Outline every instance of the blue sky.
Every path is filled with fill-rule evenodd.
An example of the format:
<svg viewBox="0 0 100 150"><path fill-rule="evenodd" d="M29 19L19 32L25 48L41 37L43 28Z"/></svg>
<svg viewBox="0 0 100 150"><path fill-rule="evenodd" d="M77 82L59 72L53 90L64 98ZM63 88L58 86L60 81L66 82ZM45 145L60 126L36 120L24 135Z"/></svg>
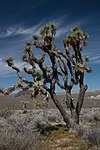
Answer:
<svg viewBox="0 0 100 150"><path fill-rule="evenodd" d="M38 34L40 29L46 22L50 22L52 21L56 23L58 27L58 29L56 37L56 43L58 47L62 49L62 40L70 30L71 27L75 25L80 25L81 28L91 36L88 40L88 46L84 49L83 53L84 55L89 57L90 61L89 64L93 69L93 73L91 74L86 74L85 77L85 83L87 83L89 88L89 90L94 89L100 89L100 1L98 0L63 0L16 0L0 0L0 89L1 87L5 88L10 86L14 84L18 79L15 72L8 67L4 61L5 58L10 56L14 58L15 62L20 69L22 70L23 66L26 65L21 62L21 57L23 53L23 49L25 45L25 41L30 40L32 40L32 35L34 34ZM35 51L35 55L40 55L36 50Z"/></svg>

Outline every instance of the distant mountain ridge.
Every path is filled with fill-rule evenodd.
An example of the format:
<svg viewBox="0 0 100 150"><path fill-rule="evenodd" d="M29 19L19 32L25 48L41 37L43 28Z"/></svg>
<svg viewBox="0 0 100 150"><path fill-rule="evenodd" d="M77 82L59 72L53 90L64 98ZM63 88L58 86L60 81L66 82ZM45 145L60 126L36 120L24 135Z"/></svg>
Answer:
<svg viewBox="0 0 100 150"><path fill-rule="evenodd" d="M0 95L0 109L6 108L9 104L12 108L14 106L15 109L22 109L22 105L21 101L29 101L28 108L28 109L32 109L35 102L43 100L43 95L39 95L35 98L31 99L31 94L32 90L27 90L29 91L20 91L17 93L9 95ZM90 107L88 108L93 107L99 107L100 109L100 90L93 90L91 91L87 91L86 93L84 102L83 107L87 107L85 108ZM64 103L65 95L65 93L64 92L60 92L56 94L58 95L57 96L59 100L62 104ZM74 100L75 105L78 98L78 91L74 91L72 92L72 96L74 99ZM48 107L51 108L55 108L55 106L52 100L51 99L50 97Z"/></svg>
<svg viewBox="0 0 100 150"><path fill-rule="evenodd" d="M24 95L31 95L32 91L33 90L29 90L25 91L20 91L17 93L13 95L16 97Z"/></svg>
<svg viewBox="0 0 100 150"><path fill-rule="evenodd" d="M32 91L33 90L28 90L24 91L22 90L17 93L13 95L16 97L24 95L31 95ZM87 93L100 93L100 90L87 90L86 94ZM72 91L72 94L78 94L80 92L78 91ZM57 92L57 95L64 94L66 93L64 92Z"/></svg>

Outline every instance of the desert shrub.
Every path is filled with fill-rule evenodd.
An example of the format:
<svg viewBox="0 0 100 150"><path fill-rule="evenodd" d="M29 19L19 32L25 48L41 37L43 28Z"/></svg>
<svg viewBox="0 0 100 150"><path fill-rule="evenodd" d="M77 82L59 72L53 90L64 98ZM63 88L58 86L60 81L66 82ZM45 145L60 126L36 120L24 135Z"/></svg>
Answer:
<svg viewBox="0 0 100 150"><path fill-rule="evenodd" d="M26 133L22 134L24 133L19 133L19 134L15 132L11 133L4 133L1 135L0 136L0 150L35 150L35 145L37 142L38 141L36 137L37 136L36 133L33 134L29 132L30 133Z"/></svg>
<svg viewBox="0 0 100 150"><path fill-rule="evenodd" d="M45 129L47 125L46 122L45 122L41 120L37 120L35 123L35 126L38 132L39 130L40 132L44 130Z"/></svg>
<svg viewBox="0 0 100 150"><path fill-rule="evenodd" d="M100 113L94 113L93 118L93 120L98 121L100 121Z"/></svg>
<svg viewBox="0 0 100 150"><path fill-rule="evenodd" d="M1 117L0 130L0 150L36 150L35 147L36 143L37 144L39 140L39 132L35 131L34 132L34 128L32 128L32 123L30 127L29 126L29 125L31 121L30 119L26 119L24 115L24 117L23 119L21 113L18 119L14 113L14 116L10 116L10 117L3 120ZM21 118L23 120L20 120L20 116Z"/></svg>
<svg viewBox="0 0 100 150"><path fill-rule="evenodd" d="M86 127L82 126L78 125L80 126L74 126L74 130L77 132L77 135L79 138L83 137L84 134L86 129L84 128Z"/></svg>
<svg viewBox="0 0 100 150"><path fill-rule="evenodd" d="M91 110L87 109L84 109L82 113L82 118L81 116L82 123L88 124L89 122L89 125L95 125L99 123L100 121L100 110L96 108L97 109L89 109Z"/></svg>
<svg viewBox="0 0 100 150"><path fill-rule="evenodd" d="M84 133L82 138L87 142L94 145L100 145L100 128L91 128L87 129Z"/></svg>
<svg viewBox="0 0 100 150"><path fill-rule="evenodd" d="M60 122L61 121L61 117L58 115L48 115L48 120L52 122Z"/></svg>
<svg viewBox="0 0 100 150"><path fill-rule="evenodd" d="M100 128L96 127L85 126L79 125L80 126L76 126L74 129L75 133L76 131L76 135L77 139L80 139L81 140L83 144L82 147L79 148L79 150L82 150L80 149L85 150L86 148L86 150L90 149L88 150L99 150L100 148Z"/></svg>
<svg viewBox="0 0 100 150"><path fill-rule="evenodd" d="M0 111L0 117L8 118L9 116L13 115L15 111L7 108L6 108Z"/></svg>
<svg viewBox="0 0 100 150"><path fill-rule="evenodd" d="M84 142L88 144L89 146L90 144L91 150L93 150L91 149L95 150L99 150L98 147L100 148L100 128L94 127L92 127L80 126L76 128L77 133L78 137L82 139L83 141L84 139ZM95 149L94 148L95 146Z"/></svg>

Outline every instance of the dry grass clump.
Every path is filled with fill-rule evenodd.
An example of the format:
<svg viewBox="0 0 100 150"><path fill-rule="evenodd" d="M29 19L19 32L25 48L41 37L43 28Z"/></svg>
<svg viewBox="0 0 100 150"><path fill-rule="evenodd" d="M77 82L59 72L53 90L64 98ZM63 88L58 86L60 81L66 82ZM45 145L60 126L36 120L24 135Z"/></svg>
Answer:
<svg viewBox="0 0 100 150"><path fill-rule="evenodd" d="M44 110L28 110L26 114L23 114L23 110L15 110L15 112L14 114L10 114L6 117L4 117L4 113L1 117L0 120L0 150L34 150L36 149L36 145L39 143L40 137L41 139L40 133L44 133L46 129L46 133L47 132L51 130L55 130L56 129L50 126L48 128L48 123L47 118L44 118L43 111ZM53 115L51 110L49 113L49 115ZM9 111L11 111L10 108ZM56 112L56 111L57 110L53 111Z"/></svg>
<svg viewBox="0 0 100 150"><path fill-rule="evenodd" d="M91 146L91 150L99 150L100 148L100 127L92 127L80 126L76 128L77 133L79 138L84 141L87 145L89 145L90 148Z"/></svg>
<svg viewBox="0 0 100 150"><path fill-rule="evenodd" d="M90 144L98 146L100 146L100 128L99 128L94 127L90 128L86 130L85 131L82 138L87 142Z"/></svg>
<svg viewBox="0 0 100 150"><path fill-rule="evenodd" d="M89 109L85 108L84 109L83 108L80 116L80 119L81 123L86 125L93 126L100 126L100 108L87 108Z"/></svg>
<svg viewBox="0 0 100 150"><path fill-rule="evenodd" d="M6 107L5 108L0 110L0 117L2 117L7 118L15 113L14 109L15 108L10 105L6 105Z"/></svg>
<svg viewBox="0 0 100 150"><path fill-rule="evenodd" d="M38 142L39 141L39 137L40 133L35 130L36 126L35 128L34 123L32 119L33 119L31 115L32 114L24 114L21 112L16 112L15 114L8 117L9 118L3 118L5 117L0 118L0 150L35 150L35 146Z"/></svg>
<svg viewBox="0 0 100 150"><path fill-rule="evenodd" d="M61 117L58 115L54 115L56 114L52 115L49 115L48 117L48 121L55 122L57 123L58 122L62 121L62 117Z"/></svg>
<svg viewBox="0 0 100 150"><path fill-rule="evenodd" d="M35 145L37 141L35 137L38 135L34 135L37 133L34 134L29 132L30 133L18 133L14 132L12 133L8 133L0 134L0 150L35 150Z"/></svg>

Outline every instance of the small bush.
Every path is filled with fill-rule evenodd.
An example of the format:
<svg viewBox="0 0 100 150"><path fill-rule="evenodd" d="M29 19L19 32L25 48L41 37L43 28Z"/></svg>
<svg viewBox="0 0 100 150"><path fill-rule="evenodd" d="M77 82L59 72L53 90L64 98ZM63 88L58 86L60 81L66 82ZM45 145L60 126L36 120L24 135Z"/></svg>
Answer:
<svg viewBox="0 0 100 150"><path fill-rule="evenodd" d="M38 142L39 141L39 137L40 133L36 131L35 132L33 127L32 129L32 124L30 127L29 125L31 122L30 118L25 118L25 114L23 118L22 119L23 114L21 114L21 117L22 120L18 119L20 118L20 116L18 116L19 118L16 117L16 115L10 117L5 119L3 118L1 118L0 135L0 150L36 150L35 147L35 146Z"/></svg>
<svg viewBox="0 0 100 150"><path fill-rule="evenodd" d="M56 115L49 115L48 118L49 121L54 122L60 122L61 121L61 117Z"/></svg>
<svg viewBox="0 0 100 150"><path fill-rule="evenodd" d="M100 146L100 128L96 127L89 127L83 126L79 126L76 128L75 129L77 132L78 137L83 140L84 140L84 142L88 145L89 145L90 148L91 146L91 150L93 149L94 150L99 150Z"/></svg>
<svg viewBox="0 0 100 150"><path fill-rule="evenodd" d="M13 110L11 110L7 108L6 108L0 111L0 117L8 118L9 116L13 115L15 111Z"/></svg>
<svg viewBox="0 0 100 150"><path fill-rule="evenodd" d="M100 121L100 114L96 113L93 115L93 120L98 121Z"/></svg>
<svg viewBox="0 0 100 150"><path fill-rule="evenodd" d="M74 130L77 131L77 134L80 139L81 136L82 138L84 134L86 129L82 126L76 126Z"/></svg>
<svg viewBox="0 0 100 150"><path fill-rule="evenodd" d="M93 109L89 110L87 109L83 112L82 116L83 115L82 119L82 123L88 124L94 126L92 125L96 125L100 123L100 110L98 109Z"/></svg>
<svg viewBox="0 0 100 150"><path fill-rule="evenodd" d="M28 134L19 133L19 134L14 132L12 133L7 133L0 135L0 150L35 150L35 145L38 140L37 139L35 133L33 135L29 132Z"/></svg>
<svg viewBox="0 0 100 150"><path fill-rule="evenodd" d="M84 134L83 137L84 140L91 144L96 145L100 145L100 128L89 128L91 129L87 129Z"/></svg>
<svg viewBox="0 0 100 150"><path fill-rule="evenodd" d="M35 123L36 129L39 131L43 131L46 127L47 125L45 124L47 123L40 120L37 120Z"/></svg>

